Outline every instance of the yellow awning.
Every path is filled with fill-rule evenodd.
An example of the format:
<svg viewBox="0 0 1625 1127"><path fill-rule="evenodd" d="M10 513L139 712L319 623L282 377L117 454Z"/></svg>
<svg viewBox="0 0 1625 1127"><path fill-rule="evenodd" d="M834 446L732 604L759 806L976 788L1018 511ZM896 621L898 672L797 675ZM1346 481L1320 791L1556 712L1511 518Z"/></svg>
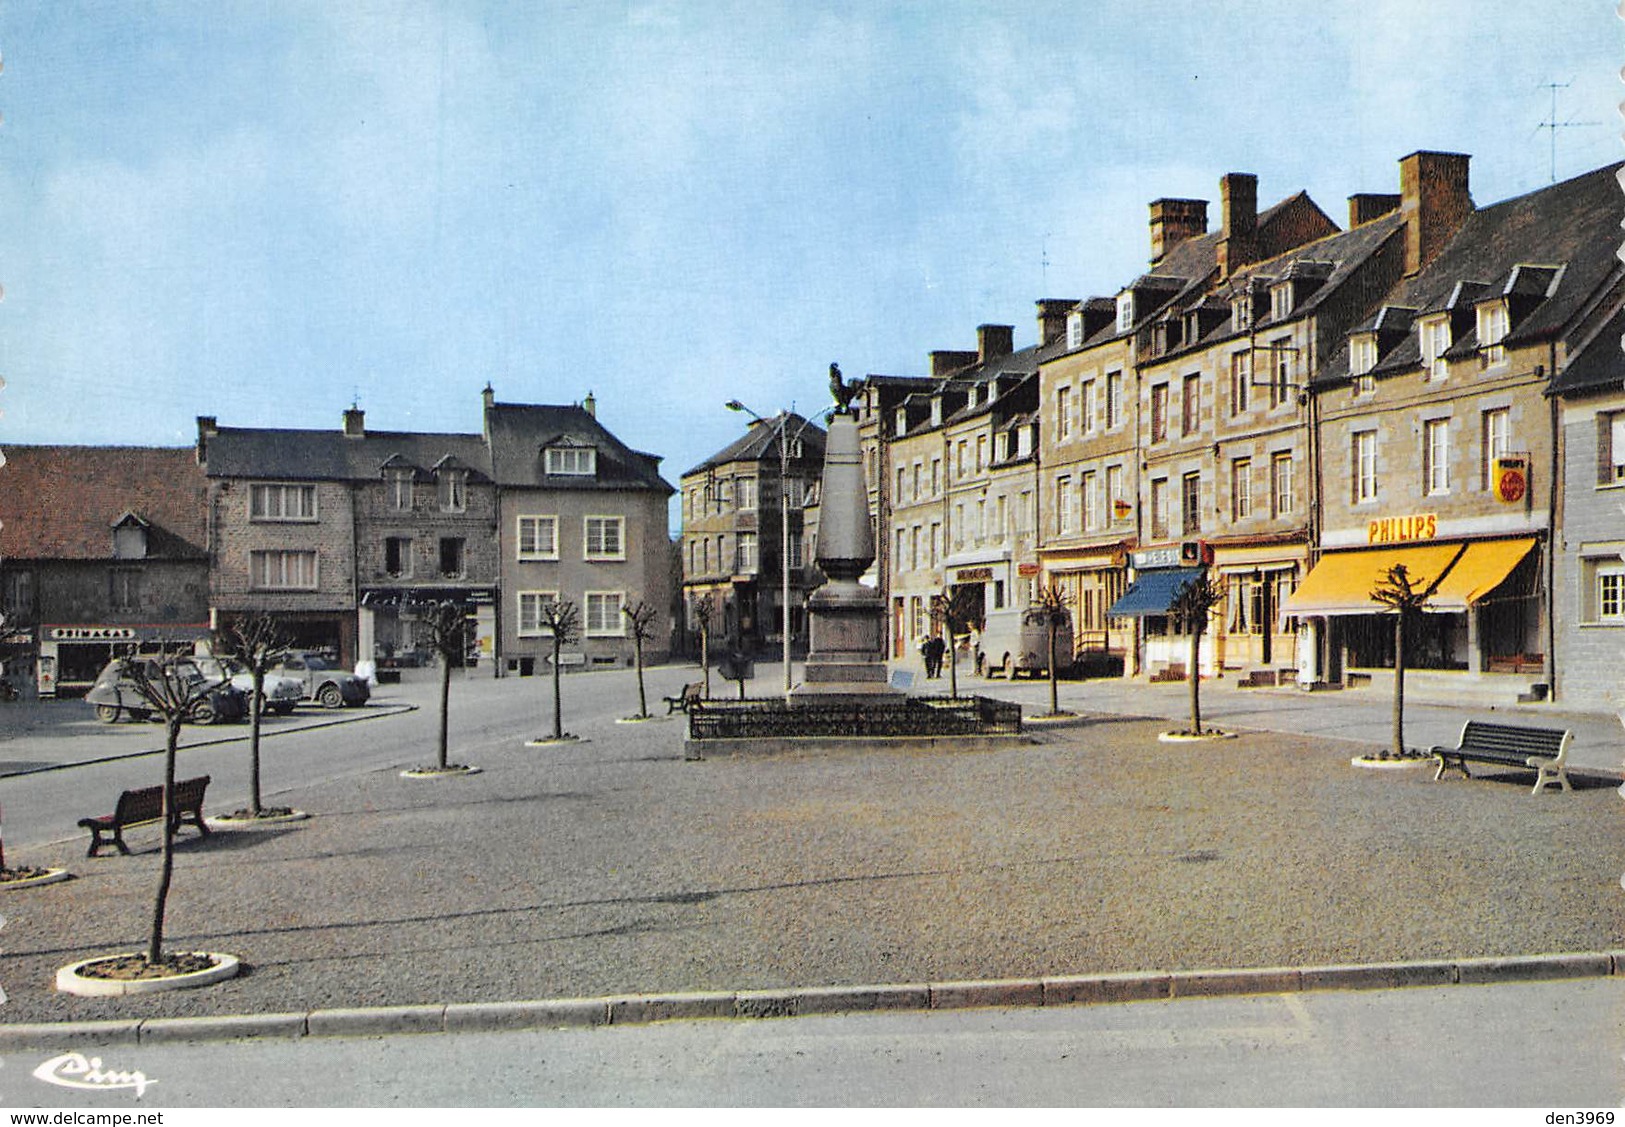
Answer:
<svg viewBox="0 0 1625 1127"><path fill-rule="evenodd" d="M1371 593L1394 565L1403 563L1413 583L1431 583L1446 571L1464 545L1451 543L1325 553L1281 608L1281 614L1295 616L1324 616L1382 613L1388 609L1372 598Z"/></svg>
<svg viewBox="0 0 1625 1127"><path fill-rule="evenodd" d="M1450 569L1430 599L1427 609L1451 612L1463 612L1500 585L1533 548L1536 542L1533 538L1471 542Z"/></svg>

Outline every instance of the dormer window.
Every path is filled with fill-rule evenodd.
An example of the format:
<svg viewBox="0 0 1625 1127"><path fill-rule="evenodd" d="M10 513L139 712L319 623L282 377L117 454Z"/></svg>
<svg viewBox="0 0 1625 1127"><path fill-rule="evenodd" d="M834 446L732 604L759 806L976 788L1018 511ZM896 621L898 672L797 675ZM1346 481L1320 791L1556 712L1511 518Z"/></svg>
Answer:
<svg viewBox="0 0 1625 1127"><path fill-rule="evenodd" d="M1017 429L1017 458L1030 456L1032 450L1033 427L1029 425L1023 425Z"/></svg>
<svg viewBox="0 0 1625 1127"><path fill-rule="evenodd" d="M1291 282L1286 282L1274 286L1271 291L1271 315L1274 320L1285 320L1292 312L1294 303L1293 287Z"/></svg>
<svg viewBox="0 0 1625 1127"><path fill-rule="evenodd" d="M1084 324L1081 312L1074 312L1067 317L1067 348L1076 349L1082 347L1084 336Z"/></svg>
<svg viewBox="0 0 1625 1127"><path fill-rule="evenodd" d="M1251 328L1252 320L1251 296L1243 294L1232 302L1232 325L1235 331L1246 331Z"/></svg>
<svg viewBox="0 0 1625 1127"><path fill-rule="evenodd" d="M449 467L440 470L437 475L439 506L442 512L462 512L466 510L466 502L467 470Z"/></svg>
<svg viewBox="0 0 1625 1127"><path fill-rule="evenodd" d="M1125 291L1116 298L1116 328L1119 333L1127 332L1132 329L1135 317L1134 302L1134 296L1132 291Z"/></svg>
<svg viewBox="0 0 1625 1127"><path fill-rule="evenodd" d="M593 477L596 472L596 450L592 447L563 446L548 448L545 453L545 470L548 475Z"/></svg>
<svg viewBox="0 0 1625 1127"><path fill-rule="evenodd" d="M1506 364L1506 350L1504 342L1509 330L1509 313L1506 301L1497 301L1482 304L1477 307L1477 330L1481 368L1490 368Z"/></svg>
<svg viewBox="0 0 1625 1127"><path fill-rule="evenodd" d="M1376 341L1374 334L1361 334L1350 338L1350 370L1353 377L1356 394L1370 394L1375 392L1375 379L1371 373L1375 366L1377 357Z"/></svg>
<svg viewBox="0 0 1625 1127"><path fill-rule="evenodd" d="M410 468L390 468L385 471L385 483L390 507L395 511L410 511L413 506L413 487L416 473Z"/></svg>
<svg viewBox="0 0 1625 1127"><path fill-rule="evenodd" d="M907 430L907 413L906 408L897 408L895 419L895 433L896 437L902 437L906 436Z"/></svg>
<svg viewBox="0 0 1625 1127"><path fill-rule="evenodd" d="M1002 431L995 435L995 450L994 457L995 463L1001 463L1007 461L1009 457L1009 434Z"/></svg>
<svg viewBox="0 0 1625 1127"><path fill-rule="evenodd" d="M146 523L133 513L126 513L113 527L113 558L123 560L145 559L148 553L148 529Z"/></svg>
<svg viewBox="0 0 1625 1127"><path fill-rule="evenodd" d="M1442 314L1421 321L1418 326L1420 351L1425 377L1431 380L1443 379L1447 373L1445 355L1451 344L1451 328L1449 314Z"/></svg>
<svg viewBox="0 0 1625 1127"><path fill-rule="evenodd" d="M940 396L932 398L930 408L930 421L932 426L940 426L942 422L942 402Z"/></svg>

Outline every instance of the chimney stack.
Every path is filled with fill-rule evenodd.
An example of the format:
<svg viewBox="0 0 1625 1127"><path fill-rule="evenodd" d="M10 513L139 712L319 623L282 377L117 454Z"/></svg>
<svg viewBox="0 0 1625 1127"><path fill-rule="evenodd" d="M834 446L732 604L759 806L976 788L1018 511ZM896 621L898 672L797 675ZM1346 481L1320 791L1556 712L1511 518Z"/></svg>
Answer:
<svg viewBox="0 0 1625 1127"><path fill-rule="evenodd" d="M973 352L953 350L934 350L929 353L930 373L933 378L941 378L977 362L979 356Z"/></svg>
<svg viewBox="0 0 1625 1127"><path fill-rule="evenodd" d="M977 327L978 349L978 361L983 363L1010 355L1013 351L1013 326L1007 325L984 324Z"/></svg>
<svg viewBox="0 0 1625 1127"><path fill-rule="evenodd" d="M1048 344L1065 336L1068 317L1072 309L1079 303L1072 299L1041 299L1037 302L1039 343L1043 345Z"/></svg>
<svg viewBox="0 0 1625 1127"><path fill-rule="evenodd" d="M491 436L490 434L491 418L495 403L494 390L489 380L482 392L482 435L488 444Z"/></svg>
<svg viewBox="0 0 1625 1127"><path fill-rule="evenodd" d="M364 421L364 411L357 406L352 406L343 413L343 432L346 437L353 438L365 438Z"/></svg>
<svg viewBox="0 0 1625 1127"><path fill-rule="evenodd" d="M1402 196L1389 194L1359 193L1348 197L1348 227L1352 229L1399 209Z"/></svg>
<svg viewBox="0 0 1625 1127"><path fill-rule="evenodd" d="M196 461L201 465L206 463L208 439L217 435L219 430L216 416L198 416L196 420L197 424L197 439L195 451Z"/></svg>
<svg viewBox="0 0 1625 1127"><path fill-rule="evenodd" d="M1469 192L1469 155L1427 151L1418 151L1400 160L1401 211L1406 219L1405 274L1410 277L1425 268L1445 246L1474 209Z"/></svg>
<svg viewBox="0 0 1625 1127"><path fill-rule="evenodd" d="M582 403L583 410L591 417L596 418L596 400L593 392L589 390L588 394Z"/></svg>
<svg viewBox="0 0 1625 1127"><path fill-rule="evenodd" d="M1162 198L1150 203L1150 230L1151 264L1156 265L1179 243L1207 233L1207 200Z"/></svg>
<svg viewBox="0 0 1625 1127"><path fill-rule="evenodd" d="M1221 210L1221 228L1218 249L1218 264L1220 277L1225 279L1257 258L1257 176L1245 173L1228 173L1220 180Z"/></svg>

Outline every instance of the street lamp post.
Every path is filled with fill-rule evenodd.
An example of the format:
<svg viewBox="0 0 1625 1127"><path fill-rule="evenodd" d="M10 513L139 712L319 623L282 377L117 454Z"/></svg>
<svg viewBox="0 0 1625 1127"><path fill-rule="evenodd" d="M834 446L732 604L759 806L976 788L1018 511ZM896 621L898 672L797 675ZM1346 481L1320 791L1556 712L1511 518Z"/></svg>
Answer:
<svg viewBox="0 0 1625 1127"><path fill-rule="evenodd" d="M779 552L781 567L781 631L784 686L784 691L787 697L792 689L791 650L790 563L789 479L788 475L790 456L789 449L792 438L786 433L790 417L789 412L781 411L774 422L765 419L738 400L730 400L724 405L731 411L746 413L763 425L774 426L778 437L780 468L780 481L781 539ZM811 421L804 419L795 436L798 440Z"/></svg>

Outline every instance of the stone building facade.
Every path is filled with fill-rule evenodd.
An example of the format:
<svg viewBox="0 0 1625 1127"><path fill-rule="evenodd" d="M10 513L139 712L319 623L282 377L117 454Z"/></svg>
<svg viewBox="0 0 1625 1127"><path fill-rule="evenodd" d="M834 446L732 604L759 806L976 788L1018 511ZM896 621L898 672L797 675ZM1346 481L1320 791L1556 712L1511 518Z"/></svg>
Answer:
<svg viewBox="0 0 1625 1127"><path fill-rule="evenodd" d="M1452 237L1435 225L1430 261L1425 190L1419 238L1407 238L1406 278L1385 299L1381 311L1349 333L1347 347L1322 368L1316 381L1323 477L1319 562L1287 609L1311 620L1313 643L1303 651L1316 679L1363 678L1391 665L1392 628L1367 595L1378 575L1397 563L1430 587L1430 597L1411 661L1444 683L1542 697L1568 675L1557 651L1558 621L1568 610L1552 598L1564 550L1564 481L1590 481L1592 494L1576 495L1581 544L1606 545L1604 530L1585 525L1610 487L1597 496L1595 441L1578 443L1584 466L1564 455L1558 407L1551 394L1621 299L1621 269L1614 255L1619 225L1618 165L1465 214ZM1429 185L1446 214L1460 214L1466 179L1466 157L1418 153L1407 161L1405 183Z"/></svg>
<svg viewBox="0 0 1625 1127"><path fill-rule="evenodd" d="M0 629L0 673L18 692L48 696L82 694L111 657L155 645L191 642L208 632L208 578L203 477L189 448L46 446L7 445L0 498L0 607L6 618Z"/></svg>
<svg viewBox="0 0 1625 1127"><path fill-rule="evenodd" d="M680 480L683 531L680 544L683 600L689 633L697 629L694 606L709 594L716 615L709 626L714 644L749 653L782 652L784 620L783 553L788 552L790 590L788 611L792 654L807 652L806 598L823 579L814 562L805 511L816 498L825 447L825 430L798 414L786 413L768 420L753 420L745 435L687 471ZM785 544L785 513L790 537Z"/></svg>

